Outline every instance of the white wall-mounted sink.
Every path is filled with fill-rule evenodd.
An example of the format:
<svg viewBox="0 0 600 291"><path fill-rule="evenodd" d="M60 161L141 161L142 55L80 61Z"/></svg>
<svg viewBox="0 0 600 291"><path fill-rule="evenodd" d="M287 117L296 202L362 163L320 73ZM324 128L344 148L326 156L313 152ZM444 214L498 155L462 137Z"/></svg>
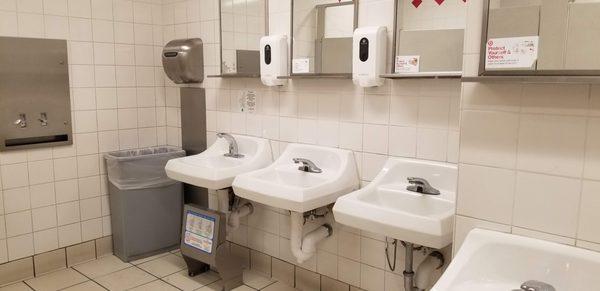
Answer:
<svg viewBox="0 0 600 291"><path fill-rule="evenodd" d="M229 153L229 143L223 138L217 138L215 142L205 151L197 155L189 156L170 160L165 167L168 176L172 179L193 185L210 189L222 189L230 187L235 177L240 174L248 172L268 166L272 161L272 154L269 141L265 139L247 136L233 135L237 143L239 153L245 155L240 158L227 157L223 154Z"/></svg>
<svg viewBox="0 0 600 291"><path fill-rule="evenodd" d="M455 197L457 174L457 166L450 164L437 162L399 158L390 158L382 170L372 182L364 188L339 198L334 206L333 210L336 221L343 224L423 246L440 249L450 244L452 240L453 226L453 218L455 211ZM436 196L413 192L406 189L409 184L407 177L417 177L426 179L434 188L440 190L441 194Z"/></svg>
<svg viewBox="0 0 600 291"><path fill-rule="evenodd" d="M339 196L350 192L358 188L359 182L353 152L346 150L309 145L289 144L279 158L269 167L237 176L232 185L234 191L238 196L267 205L299 212L309 211L335 202ZM322 173L312 173L299 170L299 164L294 163L293 158L304 158L313 162L318 167L322 169Z"/></svg>
<svg viewBox="0 0 600 291"><path fill-rule="evenodd" d="M551 242L492 231L479 229L474 229L469 233L457 254L443 275L431 291L452 291L475 290L498 291L519 290L522 283L531 280L542 282L551 285L555 290L582 291L598 290L600 285L600 253Z"/></svg>

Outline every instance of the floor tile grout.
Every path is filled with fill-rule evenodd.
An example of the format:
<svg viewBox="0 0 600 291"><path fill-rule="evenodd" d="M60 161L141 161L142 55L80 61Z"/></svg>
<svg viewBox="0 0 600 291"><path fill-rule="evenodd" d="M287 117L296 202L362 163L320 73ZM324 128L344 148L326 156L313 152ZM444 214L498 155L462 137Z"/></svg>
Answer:
<svg viewBox="0 0 600 291"><path fill-rule="evenodd" d="M183 290L164 279L185 270L186 268L161 276L155 275L148 271L140 267L140 265L158 260L170 254L175 254L171 252L166 252L165 255L159 256L148 261L136 265L129 262L122 262L126 265L124 268L100 275L95 279L85 274L81 271L75 268L76 267L94 261L85 262L75 265L69 266L63 269L57 270L54 272L69 270L73 270L87 280L59 289L64 290L75 286L91 282L101 287L102 289L110 291L110 289L97 281L98 278L102 278L121 271L129 269L133 267L147 274L151 277L151 281L147 282L131 287L132 288L136 288L154 282L159 281L178 290ZM264 287L258 289L245 283L242 285L252 290L263 290L279 282L270 277L258 275L272 281ZM193 290L199 290L220 281L220 279L201 286ZM19 282L22 283L33 291L37 290L23 280ZM40 278L52 273L52 272L38 277L31 278L31 279ZM20 284L16 282L12 284Z"/></svg>

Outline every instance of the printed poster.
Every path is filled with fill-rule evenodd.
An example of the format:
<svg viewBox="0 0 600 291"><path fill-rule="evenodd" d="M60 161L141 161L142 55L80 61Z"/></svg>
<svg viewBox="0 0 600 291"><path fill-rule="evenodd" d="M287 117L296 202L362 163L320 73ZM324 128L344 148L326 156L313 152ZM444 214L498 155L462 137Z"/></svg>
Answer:
<svg viewBox="0 0 600 291"><path fill-rule="evenodd" d="M292 60L292 72L295 73L310 73L310 60L307 58L297 58Z"/></svg>
<svg viewBox="0 0 600 291"><path fill-rule="evenodd" d="M401 55L403 56L396 56L395 63L395 73L418 73L420 70L420 56L416 55L409 56L405 55Z"/></svg>
<svg viewBox="0 0 600 291"><path fill-rule="evenodd" d="M212 253L212 249L214 234L215 222L215 218L188 211L186 218L186 230L184 234L184 242L185 244L208 253Z"/></svg>
<svg viewBox="0 0 600 291"><path fill-rule="evenodd" d="M486 59L485 68L498 70L505 69L533 69L538 57L539 40L539 36L528 36L526 37L521 37L499 38L489 39L486 45Z"/></svg>

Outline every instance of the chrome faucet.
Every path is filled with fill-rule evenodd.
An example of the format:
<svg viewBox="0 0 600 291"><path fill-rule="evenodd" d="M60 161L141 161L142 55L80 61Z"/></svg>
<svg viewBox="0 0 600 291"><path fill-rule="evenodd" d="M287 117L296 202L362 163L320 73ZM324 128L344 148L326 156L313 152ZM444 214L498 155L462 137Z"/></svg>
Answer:
<svg viewBox="0 0 600 291"><path fill-rule="evenodd" d="M406 189L410 191L428 195L440 195L440 191L437 189L431 186L428 181L422 178L414 177L408 177L407 179L409 184L410 184Z"/></svg>
<svg viewBox="0 0 600 291"><path fill-rule="evenodd" d="M556 290L552 285L539 281L533 280L523 282L520 287L522 291L556 291Z"/></svg>
<svg viewBox="0 0 600 291"><path fill-rule="evenodd" d="M307 159L303 158L293 158L294 163L298 164L300 163L303 165L299 166L298 170L311 173L321 173L322 171L323 170L318 167L311 161Z"/></svg>
<svg viewBox="0 0 600 291"><path fill-rule="evenodd" d="M244 157L244 155L239 153L238 148L237 142L233 136L227 133L217 133L217 137L222 138L223 138L228 142L229 146L229 152L224 154L224 156L229 157L236 158L240 158Z"/></svg>

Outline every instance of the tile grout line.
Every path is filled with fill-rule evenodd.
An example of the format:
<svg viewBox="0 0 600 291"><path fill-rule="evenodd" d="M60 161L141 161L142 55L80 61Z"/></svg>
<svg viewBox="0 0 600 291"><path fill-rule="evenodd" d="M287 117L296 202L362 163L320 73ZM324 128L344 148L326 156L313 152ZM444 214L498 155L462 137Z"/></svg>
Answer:
<svg viewBox="0 0 600 291"><path fill-rule="evenodd" d="M89 277L83 273L76 269L72 267L67 267L74 270L86 278L90 281L95 283L102 288L106 290L110 290L109 289L105 287L94 279L90 277Z"/></svg>

